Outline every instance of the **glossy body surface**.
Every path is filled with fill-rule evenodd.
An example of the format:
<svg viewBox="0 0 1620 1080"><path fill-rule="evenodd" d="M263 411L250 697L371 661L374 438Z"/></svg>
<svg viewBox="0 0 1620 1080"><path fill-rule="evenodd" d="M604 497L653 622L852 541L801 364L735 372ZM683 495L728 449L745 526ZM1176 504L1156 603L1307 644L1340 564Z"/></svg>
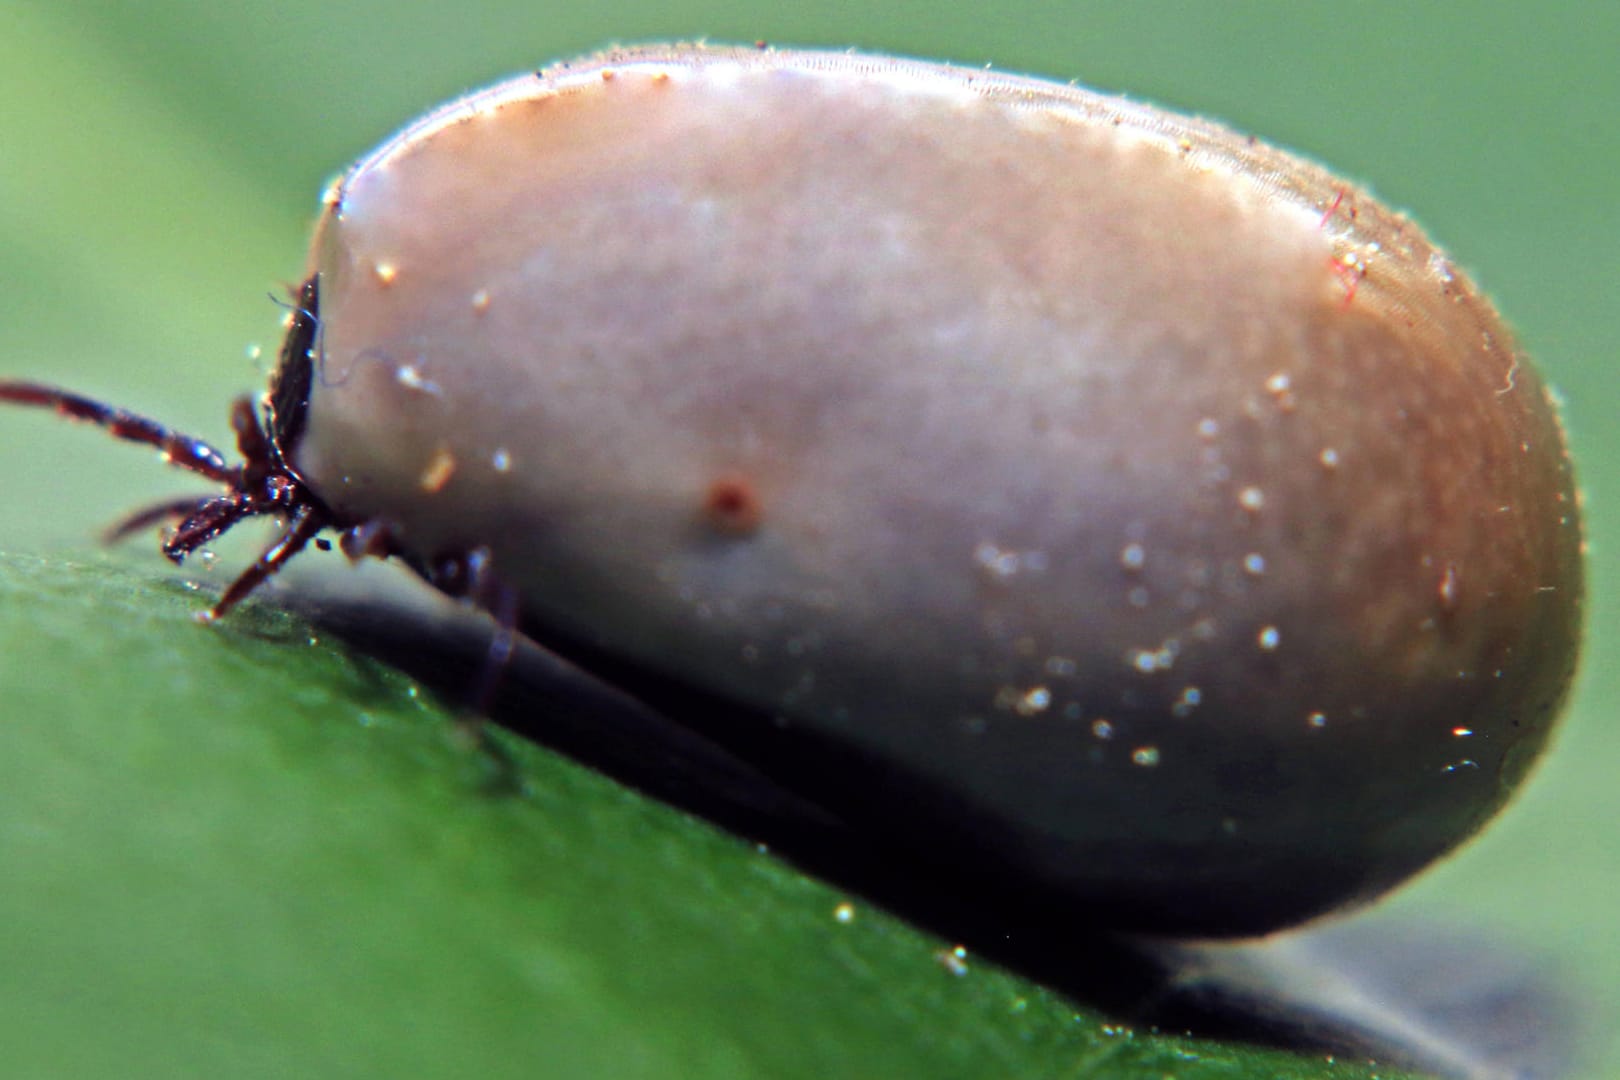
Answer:
<svg viewBox="0 0 1620 1080"><path fill-rule="evenodd" d="M617 53L508 82L425 118L358 164L330 193L308 268L320 323L304 412L303 348L289 349L275 448L334 524L382 523L395 550L421 565L484 548L536 637L723 701L786 750L779 778L924 855L1043 894L1087 926L1183 935L1259 933L1375 896L1466 838L1506 801L1545 741L1574 667L1582 583L1574 486L1552 405L1491 306L1411 224L1319 168L1220 128L1058 84L857 55L668 47Z"/></svg>
<svg viewBox="0 0 1620 1080"><path fill-rule="evenodd" d="M757 712L759 722L830 753L841 773L809 780L822 797L944 857L1036 881L1104 925L1193 934L1261 931L1375 895L1462 840L1498 809L1543 744L1573 669L1581 587L1573 485L1552 406L1492 308L1414 226L1317 168L1219 128L1061 85L867 57L674 48L619 53L504 84L433 114L358 164L331 193L312 254L323 319L307 432L292 454L301 475L342 518L387 520L404 549L425 557L486 544L537 634L578 642Z"/></svg>

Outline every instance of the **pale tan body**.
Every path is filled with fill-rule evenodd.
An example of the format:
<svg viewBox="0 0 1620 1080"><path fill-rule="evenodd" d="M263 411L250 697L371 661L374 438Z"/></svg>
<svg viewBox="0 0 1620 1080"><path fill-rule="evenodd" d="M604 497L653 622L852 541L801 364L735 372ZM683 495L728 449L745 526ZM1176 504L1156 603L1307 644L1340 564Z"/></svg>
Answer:
<svg viewBox="0 0 1620 1080"><path fill-rule="evenodd" d="M495 87L419 122L355 167L331 192L313 251L323 327L307 432L292 456L309 485L345 519L381 518L421 558L486 544L537 632L555 631L758 712L760 721L834 752L847 774L793 779L939 856L1022 876L1103 923L1193 933L1263 929L1374 895L1465 837L1499 807L1544 740L1573 666L1580 588L1573 487L1553 409L1490 306L1411 225L1319 169L1214 126L1067 87L981 72L840 55L667 48L616 53Z"/></svg>

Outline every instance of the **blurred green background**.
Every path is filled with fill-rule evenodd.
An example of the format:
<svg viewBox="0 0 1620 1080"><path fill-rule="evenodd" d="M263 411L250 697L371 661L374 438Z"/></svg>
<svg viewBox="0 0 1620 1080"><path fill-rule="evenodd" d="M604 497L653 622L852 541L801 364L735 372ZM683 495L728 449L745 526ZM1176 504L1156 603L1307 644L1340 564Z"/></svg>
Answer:
<svg viewBox="0 0 1620 1080"><path fill-rule="evenodd" d="M1611 705L1620 691L1620 382L1611 371L1620 350L1614 283L1620 268L1619 6L1610 4L1198 3L1003 0L1000 4L701 2L564 5L526 1L412 7L374 0L226 3L215 0L154 0L139 4L5 0L0 30L0 372L57 380L226 442L225 402L260 386L278 338L280 312L265 296L298 278L319 190L347 162L424 108L492 79L615 42L685 38L871 48L1044 74L1211 115L1322 159L1415 215L1491 291L1563 397L1587 497L1592 599L1584 674L1561 741L1528 792L1485 838L1390 901L1397 908L1500 929L1503 937L1540 943L1593 1005L1607 1075L1620 1075L1620 824L1620 736ZM141 455L31 415L0 414L0 552L83 550L86 536L122 508L185 488ZM28 694L0 684L0 715Z"/></svg>

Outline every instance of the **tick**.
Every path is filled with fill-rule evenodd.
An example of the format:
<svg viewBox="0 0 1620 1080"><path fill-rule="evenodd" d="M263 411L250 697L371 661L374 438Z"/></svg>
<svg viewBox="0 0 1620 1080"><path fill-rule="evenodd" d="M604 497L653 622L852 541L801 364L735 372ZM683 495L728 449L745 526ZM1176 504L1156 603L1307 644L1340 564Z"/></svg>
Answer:
<svg viewBox="0 0 1620 1080"><path fill-rule="evenodd" d="M1559 422L1542 383L1487 299L1413 223L1322 168L1225 128L1060 83L852 53L656 46L609 53L501 83L417 120L353 167L328 191L270 390L231 411L239 459L140 417L31 382L0 382L0 399L53 408L149 446L223 491L139 512L126 528L166 524L162 550L178 563L244 519L271 515L285 531L204 615L219 618L328 529L350 556L398 558L433 585L493 612L496 665L519 630L587 666L629 670L734 708L772 741L779 780L920 854L975 873L1008 875L1093 927L1198 937L1261 933L1370 900L1468 838L1507 801L1547 740L1576 662L1583 584L1576 492Z"/></svg>

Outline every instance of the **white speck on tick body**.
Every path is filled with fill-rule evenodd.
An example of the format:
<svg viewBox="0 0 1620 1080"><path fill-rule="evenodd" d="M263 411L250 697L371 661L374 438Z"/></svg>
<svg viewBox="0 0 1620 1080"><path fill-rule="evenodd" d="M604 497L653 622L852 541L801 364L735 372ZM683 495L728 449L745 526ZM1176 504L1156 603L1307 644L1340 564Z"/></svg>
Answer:
<svg viewBox="0 0 1620 1080"><path fill-rule="evenodd" d="M1017 552L1004 550L991 542L982 542L975 547L973 555L976 563L993 578L1000 580L1007 580L1017 574L1020 568L1020 559Z"/></svg>
<svg viewBox="0 0 1620 1080"><path fill-rule="evenodd" d="M443 491L449 483L457 468L456 458L448 446L441 445L435 452L421 471L418 482L421 491L426 494L435 495Z"/></svg>
<svg viewBox="0 0 1620 1080"><path fill-rule="evenodd" d="M1020 715L1033 716L1045 712L1052 703L1052 696L1048 687L1038 686L1030 689L1020 696L1014 710Z"/></svg>
<svg viewBox="0 0 1620 1080"><path fill-rule="evenodd" d="M1056 656L1049 656L1044 664L1044 671L1049 675L1055 677L1065 677L1074 675L1078 670L1078 663L1072 657Z"/></svg>
<svg viewBox="0 0 1620 1080"><path fill-rule="evenodd" d="M1459 601L1459 587L1458 572L1455 565L1448 563L1443 570L1437 589L1437 594L1441 609L1448 614L1456 611Z"/></svg>
<svg viewBox="0 0 1620 1080"><path fill-rule="evenodd" d="M396 369L395 376L396 382L407 389L440 396L443 392L437 384L425 378L417 367L410 364L403 364Z"/></svg>

